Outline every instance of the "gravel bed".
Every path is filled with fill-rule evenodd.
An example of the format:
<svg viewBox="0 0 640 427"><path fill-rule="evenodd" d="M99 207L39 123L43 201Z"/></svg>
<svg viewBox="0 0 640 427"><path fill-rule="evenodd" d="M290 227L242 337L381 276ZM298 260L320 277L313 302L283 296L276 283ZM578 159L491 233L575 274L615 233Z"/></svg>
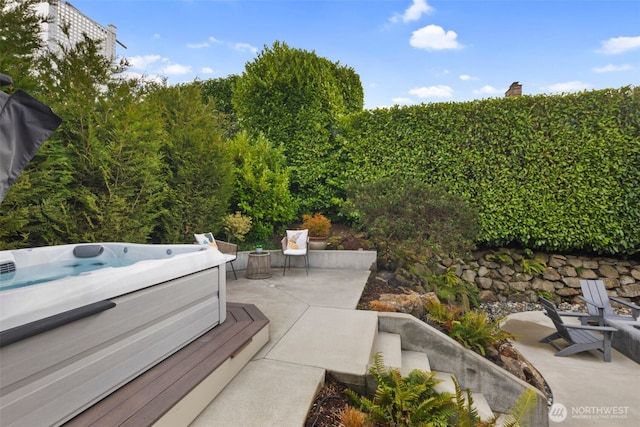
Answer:
<svg viewBox="0 0 640 427"><path fill-rule="evenodd" d="M479 308L487 313L490 320L508 316L510 314L529 311L543 311L543 308L541 304L528 302L496 302L492 303L481 303ZM584 306L580 304L574 304L563 302L558 305L558 311L573 312L587 312Z"/></svg>
<svg viewBox="0 0 640 427"><path fill-rule="evenodd" d="M487 313L490 320L508 316L509 314L530 311L543 311L541 304L528 302L495 302L493 303L480 303L479 308ZM586 313L587 311L584 304L573 304L566 302L563 302L557 305L557 307L559 312L579 312ZM611 308L618 314L627 316L631 316L631 309L624 306L616 307L615 305Z"/></svg>

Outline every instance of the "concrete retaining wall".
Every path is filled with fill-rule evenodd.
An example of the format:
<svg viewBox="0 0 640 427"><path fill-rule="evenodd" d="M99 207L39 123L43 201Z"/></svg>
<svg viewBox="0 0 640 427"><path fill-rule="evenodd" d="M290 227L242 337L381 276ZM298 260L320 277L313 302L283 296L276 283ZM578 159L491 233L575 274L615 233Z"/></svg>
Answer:
<svg viewBox="0 0 640 427"><path fill-rule="evenodd" d="M538 426L548 426L548 409L546 396L540 391L472 351L464 348L459 343L423 322L408 314L398 313L379 313L379 331L401 334L403 350L419 351L427 354L432 370L453 373L461 386L483 394L494 411L506 413L511 408L526 389L533 389L536 393L536 406L533 411L531 425Z"/></svg>
<svg viewBox="0 0 640 427"><path fill-rule="evenodd" d="M310 268L333 269L368 270L375 269L376 263L376 251L354 250L309 250L309 257ZM271 268L284 267L284 256L281 251L275 250L269 250L271 257ZM237 259L234 263L235 270L246 270L249 251L244 252L238 252ZM304 262L302 257L292 257L291 268L304 268Z"/></svg>

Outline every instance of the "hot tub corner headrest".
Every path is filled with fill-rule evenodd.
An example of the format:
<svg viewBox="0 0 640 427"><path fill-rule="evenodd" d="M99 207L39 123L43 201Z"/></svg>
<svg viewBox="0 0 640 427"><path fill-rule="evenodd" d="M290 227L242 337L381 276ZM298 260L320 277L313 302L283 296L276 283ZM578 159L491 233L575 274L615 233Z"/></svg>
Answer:
<svg viewBox="0 0 640 427"><path fill-rule="evenodd" d="M89 258L96 257L100 255L105 251L103 245L93 244L88 245L76 246L73 251L74 256L78 258Z"/></svg>

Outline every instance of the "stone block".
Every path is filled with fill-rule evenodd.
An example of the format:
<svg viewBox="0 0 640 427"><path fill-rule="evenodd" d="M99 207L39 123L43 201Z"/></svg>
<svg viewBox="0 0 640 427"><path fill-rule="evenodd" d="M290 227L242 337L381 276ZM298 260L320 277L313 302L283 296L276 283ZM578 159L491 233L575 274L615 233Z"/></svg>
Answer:
<svg viewBox="0 0 640 427"><path fill-rule="evenodd" d="M552 255L550 258L548 266L556 268L563 266L567 264L567 261L565 257L556 255Z"/></svg>
<svg viewBox="0 0 640 427"><path fill-rule="evenodd" d="M507 289L508 287L506 282L502 281L495 280L494 282L493 280L493 287L496 289L501 291Z"/></svg>
<svg viewBox="0 0 640 427"><path fill-rule="evenodd" d="M578 272L579 277L583 279L588 279L593 280L598 278L597 274L592 270L587 268L583 269Z"/></svg>
<svg viewBox="0 0 640 427"><path fill-rule="evenodd" d="M479 300L484 303L488 303L497 302L498 298L495 293L489 290L481 290L479 293Z"/></svg>
<svg viewBox="0 0 640 427"><path fill-rule="evenodd" d="M478 276L483 277L485 277L489 271L486 266L480 266L477 272Z"/></svg>
<svg viewBox="0 0 640 427"><path fill-rule="evenodd" d="M500 264L496 263L497 262L488 261L485 259L483 258L479 260L478 261L481 266L484 266L489 269L496 269L500 268Z"/></svg>
<svg viewBox="0 0 640 427"><path fill-rule="evenodd" d="M568 257L567 260L567 264L570 265L575 268L581 267L583 266L583 262L581 259L574 257Z"/></svg>
<svg viewBox="0 0 640 427"><path fill-rule="evenodd" d="M515 281L526 281L528 282L532 280L533 279L533 275L524 273L522 272L518 272L520 273L517 273L511 278Z"/></svg>
<svg viewBox="0 0 640 427"><path fill-rule="evenodd" d="M630 273L632 277L636 280L640 280L640 269L636 268L633 268Z"/></svg>
<svg viewBox="0 0 640 427"><path fill-rule="evenodd" d="M501 266L498 270L502 276L512 276L515 272L516 271L506 265Z"/></svg>
<svg viewBox="0 0 640 427"><path fill-rule="evenodd" d="M563 297L568 297L575 296L580 294L580 292L573 288L565 287L560 289L556 290L556 294Z"/></svg>
<svg viewBox="0 0 640 427"><path fill-rule="evenodd" d="M622 297L630 298L634 298L640 296L640 283L634 283L636 284L621 286L618 290L618 295Z"/></svg>
<svg viewBox="0 0 640 427"><path fill-rule="evenodd" d="M492 285L493 281L491 278L485 277L476 277L475 282L483 289L490 289Z"/></svg>
<svg viewBox="0 0 640 427"><path fill-rule="evenodd" d="M522 292L526 290L529 286L528 282L521 281L518 281L514 282L510 282L509 284L509 288L515 291Z"/></svg>
<svg viewBox="0 0 640 427"><path fill-rule="evenodd" d="M577 273L574 267L570 265L565 265L558 268L558 272L561 276L568 277L576 277Z"/></svg>
<svg viewBox="0 0 640 427"><path fill-rule="evenodd" d="M596 260L586 259L588 260L583 260L583 267L586 269L597 269L599 266L599 262Z"/></svg>
<svg viewBox="0 0 640 427"><path fill-rule="evenodd" d="M619 274L615 267L612 266L607 264L601 264L598 270L598 273L602 276L608 278L618 278Z"/></svg>
<svg viewBox="0 0 640 427"><path fill-rule="evenodd" d="M575 288L580 288L580 279L576 277L565 277L563 280L563 281L568 287Z"/></svg>
<svg viewBox="0 0 640 427"><path fill-rule="evenodd" d="M525 294L512 294L508 296L507 299L510 302L527 302L528 300L528 296Z"/></svg>
<svg viewBox="0 0 640 427"><path fill-rule="evenodd" d="M550 281L557 281L561 280L561 276L560 275L555 269L551 267L547 267L543 272L543 278Z"/></svg>
<svg viewBox="0 0 640 427"><path fill-rule="evenodd" d="M533 280L532 285L532 289L537 290L541 290L546 291L550 293L554 293L555 292L555 288L554 283L549 281L538 278L537 278Z"/></svg>
<svg viewBox="0 0 640 427"><path fill-rule="evenodd" d="M627 285L634 284L635 282L634 278L630 276L624 275L619 278L619 280L621 285Z"/></svg>
<svg viewBox="0 0 640 427"><path fill-rule="evenodd" d="M616 265L615 267L619 274L623 275L624 274L629 274L630 271L628 267L619 265Z"/></svg>
<svg viewBox="0 0 640 427"><path fill-rule="evenodd" d="M501 279L502 277L502 275L496 270L492 270L494 269L488 271L487 277L493 279Z"/></svg>
<svg viewBox="0 0 640 427"><path fill-rule="evenodd" d="M462 274L462 279L468 282L474 283L475 277L476 279L477 273L473 270L464 270Z"/></svg>

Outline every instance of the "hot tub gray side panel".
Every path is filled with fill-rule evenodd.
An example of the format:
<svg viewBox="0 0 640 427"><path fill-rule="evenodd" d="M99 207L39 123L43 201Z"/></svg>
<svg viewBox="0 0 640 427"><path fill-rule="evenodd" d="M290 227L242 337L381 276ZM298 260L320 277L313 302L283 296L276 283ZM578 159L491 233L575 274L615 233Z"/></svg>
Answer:
<svg viewBox="0 0 640 427"><path fill-rule="evenodd" d="M219 268L213 268L113 299L116 308L8 346L1 349L0 384L2 425L54 425L62 423L169 356L220 322Z"/></svg>

